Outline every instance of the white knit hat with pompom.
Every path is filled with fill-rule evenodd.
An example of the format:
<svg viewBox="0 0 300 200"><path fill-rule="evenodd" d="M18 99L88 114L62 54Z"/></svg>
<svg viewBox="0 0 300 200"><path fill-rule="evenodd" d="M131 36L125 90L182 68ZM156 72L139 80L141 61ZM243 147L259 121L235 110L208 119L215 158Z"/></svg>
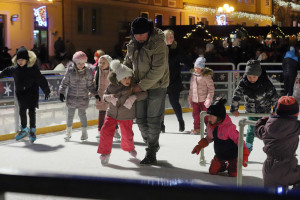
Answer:
<svg viewBox="0 0 300 200"><path fill-rule="evenodd" d="M132 69L131 69L126 66L122 64L121 64L119 60L112 60L110 64L110 68L116 73L116 77L119 82L123 79L127 77L132 77L133 73Z"/></svg>

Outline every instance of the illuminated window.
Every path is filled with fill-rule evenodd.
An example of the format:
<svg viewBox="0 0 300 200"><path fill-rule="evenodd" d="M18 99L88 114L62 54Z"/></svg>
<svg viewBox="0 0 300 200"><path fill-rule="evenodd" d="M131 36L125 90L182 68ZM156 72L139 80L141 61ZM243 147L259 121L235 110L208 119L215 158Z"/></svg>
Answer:
<svg viewBox="0 0 300 200"><path fill-rule="evenodd" d="M156 14L155 21L155 22L156 27L161 27L162 25L162 21L163 19L161 14Z"/></svg>

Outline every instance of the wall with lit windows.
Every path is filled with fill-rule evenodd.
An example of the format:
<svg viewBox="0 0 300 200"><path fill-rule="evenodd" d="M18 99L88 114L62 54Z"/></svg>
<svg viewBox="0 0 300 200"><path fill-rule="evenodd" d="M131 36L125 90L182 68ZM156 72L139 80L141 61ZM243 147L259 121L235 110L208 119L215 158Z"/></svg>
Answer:
<svg viewBox="0 0 300 200"><path fill-rule="evenodd" d="M5 23L3 40L4 42L4 46L8 46L11 50L9 53L13 55L18 47L23 46L29 49L33 49L34 37L33 31L34 29L34 13L33 9L44 5L47 7L48 19L47 17L48 25L48 38L49 54L52 55L54 54L53 46L56 39L63 34L62 21L62 6L61 1L55 3L55 0L51 3L42 3L35 0L24 0L6 1L0 0L0 15L4 16L4 23Z"/></svg>

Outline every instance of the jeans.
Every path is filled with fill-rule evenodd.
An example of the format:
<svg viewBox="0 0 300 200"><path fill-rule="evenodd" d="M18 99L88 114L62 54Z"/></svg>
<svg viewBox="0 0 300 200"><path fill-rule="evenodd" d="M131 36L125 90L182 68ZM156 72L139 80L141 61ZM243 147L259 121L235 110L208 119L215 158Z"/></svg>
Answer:
<svg viewBox="0 0 300 200"><path fill-rule="evenodd" d="M159 137L161 129L161 123L163 119L165 107L166 88L158 88L156 89L150 89L146 92L148 92L148 97L144 100L136 102L136 121L141 132L143 139L147 141L147 149L146 147L147 154L153 154L154 156L159 149Z"/></svg>
<svg viewBox="0 0 300 200"><path fill-rule="evenodd" d="M173 92L168 94L169 100L172 107L178 120L179 121L183 121L182 112L182 108L179 102L180 92Z"/></svg>

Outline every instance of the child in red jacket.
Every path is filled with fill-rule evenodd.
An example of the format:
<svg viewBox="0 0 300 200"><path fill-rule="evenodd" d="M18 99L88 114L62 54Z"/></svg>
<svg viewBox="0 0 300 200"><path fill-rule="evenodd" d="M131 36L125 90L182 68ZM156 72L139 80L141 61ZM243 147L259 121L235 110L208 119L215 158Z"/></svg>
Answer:
<svg viewBox="0 0 300 200"><path fill-rule="evenodd" d="M194 148L191 154L197 153L197 156L201 149L206 147L210 143L214 141L214 147L215 155L211 163L209 170L209 174L215 175L219 172L223 172L228 169L228 175L232 177L237 177L237 165L238 147L239 133L236 129L236 126L232 122L230 118L226 113L225 105L226 99L218 98L215 103L208 108L207 113L209 114L208 118L207 131L207 135L204 139L203 137ZM249 152L244 142L243 155L243 166L246 167L248 160Z"/></svg>

